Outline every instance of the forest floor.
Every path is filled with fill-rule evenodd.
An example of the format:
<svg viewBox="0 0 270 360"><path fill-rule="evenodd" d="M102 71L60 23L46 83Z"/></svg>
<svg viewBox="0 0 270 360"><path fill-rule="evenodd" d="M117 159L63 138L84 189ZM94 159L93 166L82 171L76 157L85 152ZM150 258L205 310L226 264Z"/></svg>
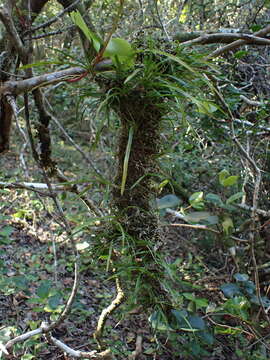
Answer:
<svg viewBox="0 0 270 360"><path fill-rule="evenodd" d="M1 276L0 309L0 341L4 342L7 332L11 338L40 326L41 322L57 317L57 312L53 312L54 300L58 306L58 300L64 302L69 296L74 280L73 259L67 237L62 233L57 232L58 225L39 204L34 196L23 190L17 192L5 190L1 192L0 253ZM205 236L200 237L197 230L167 225L178 222L172 217L166 217L167 226L163 226L163 243L157 251L162 251L169 264L180 261L183 281L189 281L199 286L195 292L197 297L204 299L210 304L218 304L224 302L224 296L220 290L220 286L231 281L233 273L237 272L237 264L234 258L217 246L213 246L206 249L198 245ZM96 264L84 252L82 256L82 270L79 290L70 315L51 335L76 350L88 351L97 350L97 345L93 337L99 316L104 308L109 305L116 295L114 283L106 273L104 265ZM171 342L165 331L158 339L148 320L151 314L140 306L127 309L124 304L107 319L104 340L112 349L115 359L162 360L190 360L195 359L194 355L188 355L185 349L185 355L175 355L175 350L181 354L181 341L177 343L180 349L175 349L175 343ZM20 343L14 349L14 353L6 359L39 359L64 360L69 358L53 345L48 345L42 336L29 339L26 343ZM217 335L216 344L206 356L202 355L200 359L217 360L240 360L245 358L236 355L235 350L236 342L228 335ZM4 171L15 174L18 159L10 152ZM57 298L57 292L51 300L51 309L48 305L48 287L55 287L61 290L62 299ZM221 326L228 327L238 326L240 322L227 316L227 323ZM92 235L87 234L87 240Z"/></svg>

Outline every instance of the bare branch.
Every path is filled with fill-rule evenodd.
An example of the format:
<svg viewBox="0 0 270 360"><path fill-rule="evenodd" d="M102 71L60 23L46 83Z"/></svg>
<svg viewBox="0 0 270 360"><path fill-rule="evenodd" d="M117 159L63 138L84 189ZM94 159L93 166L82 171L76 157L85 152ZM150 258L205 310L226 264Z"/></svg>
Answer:
<svg viewBox="0 0 270 360"><path fill-rule="evenodd" d="M54 17L49 20L48 21L41 24L26 31L26 33L32 32L36 31L40 29L44 29L44 28L49 26L57 21L66 13L74 9L76 6L81 0L75 0L73 3L64 9Z"/></svg>
<svg viewBox="0 0 270 360"><path fill-rule="evenodd" d="M22 59L26 59L27 57L27 53L26 48L21 39L17 31L13 21L8 10L4 7L0 7L0 19L3 23L6 29L6 30L11 42Z"/></svg>
<svg viewBox="0 0 270 360"><path fill-rule="evenodd" d="M42 323L40 327L36 329L25 333L14 338L10 340L6 343L5 348L8 350L12 348L16 343L22 342L32 337L43 333L44 329L46 329L47 325L44 323Z"/></svg>
<svg viewBox="0 0 270 360"><path fill-rule="evenodd" d="M224 53L234 49L242 45L244 45L249 41L240 39L241 40L237 40L227 45L216 50L209 55L208 58L213 58L219 56ZM267 35L270 31L270 24L263 29L253 34L257 37L262 37L262 38Z"/></svg>
<svg viewBox="0 0 270 360"><path fill-rule="evenodd" d="M83 74L87 71L83 68L79 67L70 68L65 70L57 71L52 73L36 76L28 79L16 81L8 81L3 84L0 88L0 95L4 94L18 95L27 92L31 91L37 88L46 86L65 80L75 78L79 75Z"/></svg>
<svg viewBox="0 0 270 360"><path fill-rule="evenodd" d="M58 119L51 114L50 115L52 120L57 126L59 128L66 138L74 147L82 156L84 159L90 166L98 175L102 176L101 172L97 169L94 163L85 153L77 143L72 139L64 128L58 120ZM51 106L48 100L46 98L46 102L47 104L51 109Z"/></svg>
<svg viewBox="0 0 270 360"><path fill-rule="evenodd" d="M49 339L52 343L70 356L75 357L73 358L90 359L94 359L107 360L112 359L111 353L109 349L101 352L99 353L96 351L86 352L75 350L68 346L62 342L51 336L50 335Z"/></svg>
<svg viewBox="0 0 270 360"><path fill-rule="evenodd" d="M66 353L71 356L77 358L98 359L103 360L107 360L111 359L111 353L109 349L99 353L96 351L86 352L74 350L62 342L53 337L48 334L47 337L49 341ZM49 329L48 325L46 323L42 323L40 327L34 330L27 332L12 339L7 342L6 345L2 345L0 349L7 355L9 355L9 351L16 343L23 342L34 336L42 334L47 333Z"/></svg>
<svg viewBox="0 0 270 360"><path fill-rule="evenodd" d="M45 184L26 183L19 183L13 182L15 183L10 183L0 182L0 188L3 189L23 189L35 192L43 196L51 197L51 194L48 192L40 190L41 189L47 189L47 185Z"/></svg>
<svg viewBox="0 0 270 360"><path fill-rule="evenodd" d="M250 44L259 45L270 45L270 39L262 38L251 34L235 33L215 33L211 34L204 34L190 40L182 42L181 45L187 46L185 45L204 44L225 43L226 43L230 44L238 40L243 40ZM181 39L176 39L179 40Z"/></svg>
<svg viewBox="0 0 270 360"><path fill-rule="evenodd" d="M47 37L56 35L61 34L68 31L72 29L75 29L76 27L75 25L71 25L71 26L53 31L45 33L40 34L35 36L31 36L31 37L27 39L33 40L37 40L42 38L46 38Z"/></svg>
<svg viewBox="0 0 270 360"><path fill-rule="evenodd" d="M248 99L248 98L243 95L240 95L240 98L244 101L249 105L254 106L262 106L263 104L264 103L260 102Z"/></svg>
<svg viewBox="0 0 270 360"><path fill-rule="evenodd" d="M264 217L270 217L270 211L266 211L262 209L257 208L253 209L255 208L249 206L245 204L236 204L234 205L240 208L251 212L255 211L258 214Z"/></svg>

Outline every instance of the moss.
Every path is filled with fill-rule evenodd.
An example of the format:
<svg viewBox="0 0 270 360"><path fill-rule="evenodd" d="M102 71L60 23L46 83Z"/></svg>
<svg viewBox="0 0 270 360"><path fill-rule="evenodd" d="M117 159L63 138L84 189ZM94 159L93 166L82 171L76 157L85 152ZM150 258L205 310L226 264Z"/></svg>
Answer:
<svg viewBox="0 0 270 360"><path fill-rule="evenodd" d="M117 157L118 157L118 166L115 181L117 187L113 192L113 204L120 216L121 220L125 225L125 230L133 237L140 239L156 237L157 229L157 221L156 216L152 210L150 204L150 200L155 196L153 188L151 185L151 175L157 172L156 158L159 153L160 143L160 124L162 116L162 112L157 103L153 103L153 99L148 97L146 93L135 90L124 97L122 97L113 105L120 118L121 124ZM134 132L130 156L128 166L127 178L124 192L121 196L120 189L122 178L124 161L129 134L130 125L134 127Z"/></svg>

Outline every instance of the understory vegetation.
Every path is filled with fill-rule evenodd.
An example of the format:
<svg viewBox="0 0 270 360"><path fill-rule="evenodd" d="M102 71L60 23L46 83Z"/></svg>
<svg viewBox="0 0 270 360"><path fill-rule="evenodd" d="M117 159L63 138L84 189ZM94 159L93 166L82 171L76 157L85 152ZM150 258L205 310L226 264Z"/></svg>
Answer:
<svg viewBox="0 0 270 360"><path fill-rule="evenodd" d="M0 359L59 359L200 360L266 360L270 358L270 242L269 57L269 1L239 1L143 1L66 1L30 0L17 2L0 1L0 98Z"/></svg>

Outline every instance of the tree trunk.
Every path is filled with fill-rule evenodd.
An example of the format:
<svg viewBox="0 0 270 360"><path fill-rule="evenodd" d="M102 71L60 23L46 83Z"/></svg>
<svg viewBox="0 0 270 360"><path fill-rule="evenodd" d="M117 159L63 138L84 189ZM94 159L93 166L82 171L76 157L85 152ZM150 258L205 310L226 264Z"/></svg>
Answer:
<svg viewBox="0 0 270 360"><path fill-rule="evenodd" d="M118 167L115 182L117 188L113 193L113 201L125 226L125 229L129 235L139 240L144 239L155 239L157 235L157 218L153 208L153 201L156 195L151 181L152 173L156 173L156 158L159 152L160 138L160 124L162 113L156 105L151 103L151 99L144 96L137 90L121 98L116 109L121 121L121 127L119 139L118 158ZM129 136L129 132L132 127L134 131L127 171L127 176L124 193L122 195L120 190L121 186L124 169L124 164Z"/></svg>
<svg viewBox="0 0 270 360"><path fill-rule="evenodd" d="M27 30L43 7L49 0L31 0L30 5L31 15L31 24L29 24L28 17L28 0L24 0L17 6L13 0L13 2L8 2L6 8L16 27L17 32L19 35ZM7 38L11 35L4 32L0 40L0 82L9 81L10 75L14 73L20 62L19 56L12 41L7 41ZM9 143L12 120L12 109L5 99L5 95L2 95L0 99L0 153L9 150Z"/></svg>

